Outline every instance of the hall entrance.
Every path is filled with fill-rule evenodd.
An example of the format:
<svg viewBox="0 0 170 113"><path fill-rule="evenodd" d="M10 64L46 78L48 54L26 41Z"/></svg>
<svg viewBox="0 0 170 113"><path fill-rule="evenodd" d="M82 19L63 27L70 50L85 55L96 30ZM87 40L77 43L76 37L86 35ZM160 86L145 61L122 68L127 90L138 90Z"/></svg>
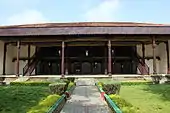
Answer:
<svg viewBox="0 0 170 113"><path fill-rule="evenodd" d="M113 64L112 69L114 74L136 74L137 72L137 67L136 52L136 47L132 46L116 46L118 47L113 47L114 52L113 55Z"/></svg>
<svg viewBox="0 0 170 113"><path fill-rule="evenodd" d="M108 73L106 72L108 68L108 58L107 47L103 46L67 46L65 50L65 58L64 66L65 64L64 70L65 68L64 73L67 75L92 75L104 74ZM112 74L135 74L137 71L137 66L136 59L135 55L136 47L128 46L114 46L110 49L112 49ZM42 50L41 54L39 58L39 62L36 69L36 74L47 75L60 75L61 71L61 47L44 47L40 49Z"/></svg>

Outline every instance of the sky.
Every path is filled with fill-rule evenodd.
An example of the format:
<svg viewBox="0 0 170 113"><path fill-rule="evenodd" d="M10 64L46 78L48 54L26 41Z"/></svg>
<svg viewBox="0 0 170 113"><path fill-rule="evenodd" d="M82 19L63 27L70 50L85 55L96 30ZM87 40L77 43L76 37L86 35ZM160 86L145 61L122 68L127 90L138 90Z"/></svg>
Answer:
<svg viewBox="0 0 170 113"><path fill-rule="evenodd" d="M24 24L45 23L78 22L141 22L169 24L170 22L170 0L0 0L0 25L7 25Z"/></svg>

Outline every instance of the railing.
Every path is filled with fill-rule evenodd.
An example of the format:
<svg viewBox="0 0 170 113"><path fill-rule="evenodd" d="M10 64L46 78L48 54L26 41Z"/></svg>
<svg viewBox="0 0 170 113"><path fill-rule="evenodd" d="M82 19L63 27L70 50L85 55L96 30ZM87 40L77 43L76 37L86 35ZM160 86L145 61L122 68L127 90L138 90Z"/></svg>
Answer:
<svg viewBox="0 0 170 113"><path fill-rule="evenodd" d="M144 75L148 75L150 70L149 71L149 66L145 63L136 51L135 52L133 48L134 54L136 58L138 63L137 68L140 72L140 73Z"/></svg>
<svg viewBox="0 0 170 113"><path fill-rule="evenodd" d="M36 53L32 56L30 62L27 63L23 69L23 76L28 75L30 75L34 70L39 60L36 58L39 56L40 50L39 48Z"/></svg>
<svg viewBox="0 0 170 113"><path fill-rule="evenodd" d="M147 64L145 62L144 64L142 60L141 62L139 58L138 66L137 67L139 70L141 74L143 74L148 75L149 73L149 68Z"/></svg>
<svg viewBox="0 0 170 113"><path fill-rule="evenodd" d="M33 64L32 64L28 70L29 75L33 74L32 73L35 69L39 61L37 58Z"/></svg>

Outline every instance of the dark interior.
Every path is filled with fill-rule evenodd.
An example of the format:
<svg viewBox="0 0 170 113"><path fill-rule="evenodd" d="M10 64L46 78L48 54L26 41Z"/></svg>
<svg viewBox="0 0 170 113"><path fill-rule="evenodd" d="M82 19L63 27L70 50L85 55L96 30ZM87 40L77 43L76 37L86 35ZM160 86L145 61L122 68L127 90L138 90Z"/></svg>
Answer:
<svg viewBox="0 0 170 113"><path fill-rule="evenodd" d="M71 46L65 48L65 74L75 75L79 75L98 74L105 74L105 69L107 69L107 59L108 54L107 51L107 47L103 46ZM137 69L136 68L137 66L135 58L135 54L136 48L131 46L114 46L116 47L112 47L112 74L135 74ZM41 49L40 57L39 58L39 62L36 69L36 74L47 75L59 75L61 71L60 65L61 63L61 47L44 47L39 49Z"/></svg>

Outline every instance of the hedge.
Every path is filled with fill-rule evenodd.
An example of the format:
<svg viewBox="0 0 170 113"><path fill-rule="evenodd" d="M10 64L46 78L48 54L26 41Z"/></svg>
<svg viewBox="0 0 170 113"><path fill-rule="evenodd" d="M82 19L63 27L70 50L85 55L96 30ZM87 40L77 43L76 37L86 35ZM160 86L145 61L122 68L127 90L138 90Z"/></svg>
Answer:
<svg viewBox="0 0 170 113"><path fill-rule="evenodd" d="M67 90L68 90L73 86L75 86L75 83L74 82L70 82L68 85Z"/></svg>
<svg viewBox="0 0 170 113"><path fill-rule="evenodd" d="M125 100L118 95L117 95L111 94L113 95L109 95L109 96L113 102L115 102L118 107L120 108L123 113L138 113L139 112L138 108L135 107L130 103Z"/></svg>
<svg viewBox="0 0 170 113"><path fill-rule="evenodd" d="M31 81L28 81L24 82L10 82L10 85L15 86L47 86L52 82L42 82L44 81L38 82Z"/></svg>
<svg viewBox="0 0 170 113"><path fill-rule="evenodd" d="M127 86L136 85L149 85L154 83L150 81L138 81L134 82L136 81L131 82L130 80L130 82L126 81L122 82L121 81L121 85L129 85Z"/></svg>
<svg viewBox="0 0 170 113"><path fill-rule="evenodd" d="M27 113L46 113L50 108L61 96L54 94L52 95L50 95L45 99L39 102L38 105L35 106L30 109Z"/></svg>
<svg viewBox="0 0 170 113"><path fill-rule="evenodd" d="M61 95L62 94L66 91L67 87L67 83L51 83L53 84L49 84L49 87L52 94L57 94Z"/></svg>

